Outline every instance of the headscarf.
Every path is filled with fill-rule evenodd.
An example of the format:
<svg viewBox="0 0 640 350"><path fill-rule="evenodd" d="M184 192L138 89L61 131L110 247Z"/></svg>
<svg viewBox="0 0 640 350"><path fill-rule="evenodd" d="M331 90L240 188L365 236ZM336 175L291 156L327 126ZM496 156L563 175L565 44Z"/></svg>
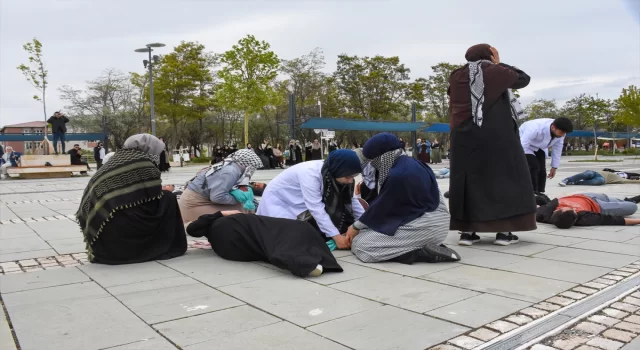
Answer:
<svg viewBox="0 0 640 350"><path fill-rule="evenodd" d="M483 119L484 89L485 90L482 64L492 65L491 58L492 57L491 46L487 44L479 44L473 46L468 49L465 55L468 63L472 109L471 108L473 122L479 127L482 127ZM508 89L509 99L511 107L512 117L515 121L527 118L523 108L511 89Z"/></svg>
<svg viewBox="0 0 640 350"><path fill-rule="evenodd" d="M313 150L317 150L320 149L321 146L319 142L318 141L314 141L312 144L312 148Z"/></svg>
<svg viewBox="0 0 640 350"><path fill-rule="evenodd" d="M363 155L362 148L358 148L354 150L358 156L360 160L361 164L363 181L368 188L373 190L376 186L376 169L372 166L370 161Z"/></svg>
<svg viewBox="0 0 640 350"><path fill-rule="evenodd" d="M360 160L354 151L345 149L333 151L324 162L321 172L323 181L323 189L322 200L325 205L325 209L335 227L342 233L355 221L352 205L352 200L354 192L354 184L341 184L336 181L336 178L351 176L355 175L361 172Z"/></svg>
<svg viewBox="0 0 640 350"><path fill-rule="evenodd" d="M363 148L363 154L371 161L371 165L378 171L378 187L379 195L359 220L366 225L376 231L393 237L399 227L421 216L425 213L436 210L440 203L440 196L438 186L432 170L425 164L408 156L402 151L400 142L395 135L388 133L383 133L374 136L366 142Z"/></svg>
<svg viewBox="0 0 640 350"><path fill-rule="evenodd" d="M140 134L129 137L125 142L123 148L117 151L103 165L90 180L84 192L76 217L83 232L89 255L92 251L91 246L97 239L100 233L109 220L117 211L136 206L162 197L161 180L161 173L157 166L157 162L164 147L163 143L154 136L146 134Z"/></svg>
<svg viewBox="0 0 640 350"><path fill-rule="evenodd" d="M241 185L248 185L250 179L255 171L264 166L258 155L253 150L247 149L241 149L232 153L221 162L214 164L205 174L205 178L215 173L224 167L230 164L235 163L244 167L244 172L234 187L235 188Z"/></svg>

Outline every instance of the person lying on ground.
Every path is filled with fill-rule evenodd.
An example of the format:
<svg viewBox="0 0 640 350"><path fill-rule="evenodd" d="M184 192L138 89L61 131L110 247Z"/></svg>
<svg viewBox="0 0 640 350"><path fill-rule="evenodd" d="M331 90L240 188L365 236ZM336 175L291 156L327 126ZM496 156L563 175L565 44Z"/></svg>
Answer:
<svg viewBox="0 0 640 350"><path fill-rule="evenodd" d="M614 173L624 179L635 180L640 180L640 173L636 173L630 172L620 171L608 168L606 168L602 171Z"/></svg>
<svg viewBox="0 0 640 350"><path fill-rule="evenodd" d="M244 206L230 193L234 190L247 185L256 169L262 167L262 162L253 150L241 149L232 153L221 162L204 169L188 182L179 200L179 205L185 222L193 221L205 214L213 214L219 211L228 210L240 210Z"/></svg>
<svg viewBox="0 0 640 350"><path fill-rule="evenodd" d="M125 264L167 259L183 255L187 249L187 242L183 223L176 196L172 193L162 188L161 172L158 168L159 156L165 146L160 140L150 134L139 134L129 137L125 142L123 148L115 152L110 161L102 166L90 180L83 194L80 206L76 215L86 243L89 259L93 263L113 264Z"/></svg>
<svg viewBox="0 0 640 350"><path fill-rule="evenodd" d="M358 199L354 195L354 179L361 171L361 164L357 154L352 150L340 149L331 153L325 161L319 160L309 161L295 165L283 171L272 180L264 192L257 210L258 215L307 221L318 229L320 235L327 241L334 239L337 249L348 249L352 246L344 234L350 225L364 213L364 209Z"/></svg>
<svg viewBox="0 0 640 350"><path fill-rule="evenodd" d="M402 150L402 145L395 135L388 133L381 133L370 138L363 147L363 154L371 163L378 173L378 196L360 218L348 228L347 237L351 242L351 249L358 259L364 262L375 262L392 261L408 264L416 262L430 262L459 261L460 257L456 252L442 245L448 234L450 215L441 195L433 172L427 164L406 155Z"/></svg>
<svg viewBox="0 0 640 350"><path fill-rule="evenodd" d="M625 177L625 178L613 172L605 171L596 171L588 170L581 173L566 178L559 183L560 186L564 187L568 185L597 186L601 186L607 184L614 184L633 183L640 184L640 179L632 180Z"/></svg>
<svg viewBox="0 0 640 350"><path fill-rule="evenodd" d="M236 261L262 261L270 263L279 268L288 270L298 277L318 276L324 272L342 272L343 270L316 229L307 222L257 215L243 214L236 211L224 211L213 214L203 215L187 226L187 233L194 237L206 237L209 241L214 252L224 259Z"/></svg>
<svg viewBox="0 0 640 350"><path fill-rule="evenodd" d="M552 224L561 229L568 229L574 226L593 226L616 225L635 225L640 224L640 219L630 218L624 217L634 214L638 208L634 202L609 197L605 194L589 193L584 193L557 198L552 200L548 203L538 207L536 218L537 222ZM637 196L631 199L639 200L640 196Z"/></svg>

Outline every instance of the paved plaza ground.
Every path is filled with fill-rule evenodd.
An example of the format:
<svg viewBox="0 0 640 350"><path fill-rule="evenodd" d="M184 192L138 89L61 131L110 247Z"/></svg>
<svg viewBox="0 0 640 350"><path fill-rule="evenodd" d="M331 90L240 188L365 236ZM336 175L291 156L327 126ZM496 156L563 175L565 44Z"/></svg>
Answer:
<svg viewBox="0 0 640 350"><path fill-rule="evenodd" d="M634 268L624 268L640 259L640 227L609 226L560 230L550 225L539 225L537 231L518 233L521 243L506 247L494 246L492 234L481 234L483 241L470 247L457 247L457 232L450 232L447 243L462 256L462 262L432 264L362 263L349 251L335 251L344 272L303 279L264 263L245 263L222 260L210 249L191 248L184 256L170 260L119 266L87 264L82 236L76 223L70 219L76 211L88 176L61 179L0 181L0 294L22 350L113 350L316 349L426 349L523 310L554 310L545 300L616 271L622 276L632 275ZM613 163L587 163L569 162L580 157L564 158L556 178L548 181L547 193L551 198L579 192L599 192L620 198L640 194L640 185L630 184L595 187L559 187L558 182L565 177L589 169L612 168L640 172L640 160L617 157L626 161ZM163 184L184 184L201 166L188 166L163 174ZM5 316L0 314L0 349L14 350L16 346ZM513 323L502 321L483 329L496 335L518 323L514 317ZM269 182L281 170L259 170L253 180ZM445 349L473 348L474 338L462 338ZM443 192L448 189L448 180L437 180Z"/></svg>

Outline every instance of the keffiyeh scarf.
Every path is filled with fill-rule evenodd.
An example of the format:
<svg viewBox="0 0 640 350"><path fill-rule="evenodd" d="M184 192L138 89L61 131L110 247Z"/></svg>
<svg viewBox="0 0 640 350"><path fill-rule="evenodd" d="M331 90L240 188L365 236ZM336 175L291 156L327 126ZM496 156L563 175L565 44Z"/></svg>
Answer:
<svg viewBox="0 0 640 350"><path fill-rule="evenodd" d="M119 210L139 205L162 197L161 180L161 173L156 164L158 157L154 155L134 149L121 149L112 156L109 161L102 166L90 180L84 192L76 217L82 230L90 252L90 245L94 243L110 218Z"/></svg>
<svg viewBox="0 0 640 350"><path fill-rule="evenodd" d="M378 192L379 194L384 183L388 176L391 169L395 163L398 158L402 156L407 156L401 149L396 149L387 152L383 154L378 157L371 160L371 165L377 170L378 174Z"/></svg>
<svg viewBox="0 0 640 350"><path fill-rule="evenodd" d="M472 108L472 120L478 127L482 127L483 119L483 112L482 108L484 103L484 79L481 64L485 63L488 64L494 64L488 60L481 60L468 63ZM516 121L526 118L526 115L522 106L511 89L508 89L509 98L511 107L512 118Z"/></svg>
<svg viewBox="0 0 640 350"><path fill-rule="evenodd" d="M235 189L242 185L249 185L249 182L254 172L264 165L258 156L253 150L247 149L241 149L231 154L221 162L212 165L205 175L207 177L217 172L223 167L232 163L236 163L243 166L245 169L243 174L235 185L233 189Z"/></svg>

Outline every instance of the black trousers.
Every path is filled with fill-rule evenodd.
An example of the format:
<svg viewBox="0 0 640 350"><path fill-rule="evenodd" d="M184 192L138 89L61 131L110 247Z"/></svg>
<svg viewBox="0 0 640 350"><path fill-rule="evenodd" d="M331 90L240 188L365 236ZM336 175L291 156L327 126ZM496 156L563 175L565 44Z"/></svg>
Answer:
<svg viewBox="0 0 640 350"><path fill-rule="evenodd" d="M541 149L532 154L526 154L526 157L533 186L534 192L538 192L541 193L545 192L547 174L546 171L546 161L545 152Z"/></svg>

